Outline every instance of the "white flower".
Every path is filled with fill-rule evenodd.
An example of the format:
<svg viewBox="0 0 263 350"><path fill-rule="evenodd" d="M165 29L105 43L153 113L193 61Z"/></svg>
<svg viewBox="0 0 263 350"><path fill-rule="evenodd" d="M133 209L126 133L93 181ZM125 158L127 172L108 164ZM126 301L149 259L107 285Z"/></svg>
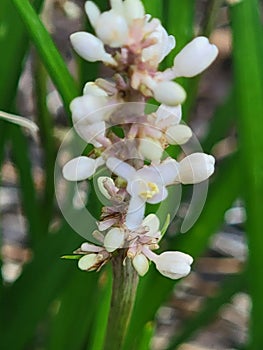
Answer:
<svg viewBox="0 0 263 350"><path fill-rule="evenodd" d="M148 272L149 268L149 263L147 258L142 254L138 254L133 258L132 263L135 269L141 277L142 276L143 276Z"/></svg>
<svg viewBox="0 0 263 350"><path fill-rule="evenodd" d="M178 174L175 178L175 182L177 181L184 184L194 184L199 183L209 178L213 174L214 170L215 160L213 156L202 153L193 153L182 160L178 165L178 170L179 168Z"/></svg>
<svg viewBox="0 0 263 350"><path fill-rule="evenodd" d="M103 42L93 35L89 33L85 32L76 32L70 36L71 43L75 50L80 56L86 60L91 62L102 61L111 65L116 65L116 61L112 57L112 56L105 51L104 47Z"/></svg>
<svg viewBox="0 0 263 350"><path fill-rule="evenodd" d="M128 22L130 23L135 19L143 18L145 14L144 6L140 0L125 0L123 3L123 8L124 14Z"/></svg>
<svg viewBox="0 0 263 350"><path fill-rule="evenodd" d="M120 229L122 228L112 228L106 235L104 241L104 245L105 249L109 252L112 252L119 248L120 248L123 246L125 237L124 230Z"/></svg>
<svg viewBox="0 0 263 350"><path fill-rule="evenodd" d="M144 215L145 207L146 202L153 204L159 203L167 197L168 193L166 187L171 179L171 174L176 177L177 171L177 162L174 160L170 160L169 162L163 163L157 166L145 166L141 169L137 170L130 165L111 156L107 161L107 167L116 174L127 181L127 190L131 197L126 218L126 226L130 229L134 229L140 226Z"/></svg>
<svg viewBox="0 0 263 350"><path fill-rule="evenodd" d="M214 45L209 43L209 40L205 37L197 37L184 47L174 59L174 65L173 69L175 76L180 77L192 77L199 74L205 70L215 59L217 57L218 51L217 47Z"/></svg>
<svg viewBox="0 0 263 350"><path fill-rule="evenodd" d="M191 269L191 265L193 261L193 259L190 255L182 253L183 252L173 251L168 251L163 253L158 256L156 256L155 261L153 261L156 265L157 270L163 275L172 279L178 279L183 277L189 274Z"/></svg>
<svg viewBox="0 0 263 350"><path fill-rule="evenodd" d="M87 179L93 175L96 172L97 168L105 163L102 157L95 159L83 156L81 156L71 160L67 163L64 166L62 172L65 179L69 181L81 181Z"/></svg>
<svg viewBox="0 0 263 350"><path fill-rule="evenodd" d="M176 106L168 106L164 104L161 104L157 110L155 114L156 114L158 126L163 127L163 125L167 126L176 125L180 123L182 116L182 108L180 104Z"/></svg>

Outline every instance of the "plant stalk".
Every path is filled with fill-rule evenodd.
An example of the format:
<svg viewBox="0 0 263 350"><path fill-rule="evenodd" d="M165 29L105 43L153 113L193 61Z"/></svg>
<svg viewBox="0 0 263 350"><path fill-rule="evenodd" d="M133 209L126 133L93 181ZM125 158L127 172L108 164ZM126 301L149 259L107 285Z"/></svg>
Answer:
<svg viewBox="0 0 263 350"><path fill-rule="evenodd" d="M121 250L117 256L112 259L113 284L112 289L111 304L105 341L104 350L109 350L116 349L121 350L123 345L130 321L135 300L138 281L138 275L133 267L130 259L126 259L124 266L123 262L125 255L125 250Z"/></svg>

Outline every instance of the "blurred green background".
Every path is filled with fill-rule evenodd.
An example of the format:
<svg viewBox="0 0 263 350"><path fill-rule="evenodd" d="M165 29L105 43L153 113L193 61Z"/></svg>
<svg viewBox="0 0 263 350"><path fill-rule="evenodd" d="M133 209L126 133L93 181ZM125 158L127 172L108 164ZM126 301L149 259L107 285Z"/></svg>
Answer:
<svg viewBox="0 0 263 350"><path fill-rule="evenodd" d="M176 283L161 276L153 269L140 281L137 299L124 350L169 349L193 350L224 349L238 349L261 350L263 346L262 318L263 312L263 289L262 266L263 247L262 224L263 170L262 154L263 148L263 44L261 16L261 3L255 0L232 1L208 0L144 0L147 12L161 19L168 32L176 36L176 53L196 35L207 35L219 48L220 52L216 62L201 77L181 81L189 95L184 107L184 119L190 124L200 141L205 152L213 154L217 160L216 172L212 179L205 207L195 226L184 235L178 232L188 206L191 193L186 189L179 211L162 242L162 248L186 251L196 258L192 274L181 282ZM0 0L0 110L22 115L35 121L41 130L36 141L24 130L0 119L0 159L1 259L2 271L0 285L1 320L0 329L0 347L4 350L98 350L102 349L110 300L111 272L109 266L98 273L85 273L78 270L74 261L64 261L59 257L76 249L83 239L71 230L60 213L54 197L54 166L57 152L64 135L70 127L69 103L80 91L86 81L94 80L101 72L101 65L82 62L72 51L68 37L73 32L84 28L91 30L84 14L84 1L44 0ZM108 9L108 1L96 0L101 9ZM163 67L171 65L174 53L165 60Z"/></svg>

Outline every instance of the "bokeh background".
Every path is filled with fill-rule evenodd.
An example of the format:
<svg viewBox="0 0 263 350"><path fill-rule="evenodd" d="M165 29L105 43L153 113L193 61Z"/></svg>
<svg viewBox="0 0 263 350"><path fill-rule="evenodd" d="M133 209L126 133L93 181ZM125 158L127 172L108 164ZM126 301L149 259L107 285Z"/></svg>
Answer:
<svg viewBox="0 0 263 350"><path fill-rule="evenodd" d="M188 94L184 109L183 118L192 128L199 139L205 152L213 154L217 160L216 172L210 182L209 194L203 211L194 227L184 234L179 231L191 198L191 187L185 189L180 208L162 242L161 249L182 250L196 257L193 272L179 283L160 276L153 268L140 282L136 304L124 350L179 350L239 349L261 350L263 346L262 320L263 302L262 255L263 251L262 224L263 167L262 162L263 138L263 42L261 16L261 3L255 0L232 1L212 0L144 0L147 12L161 19L168 32L176 36L176 53L196 35L206 35L219 47L219 55L215 63L201 76L189 80L180 79ZM83 61L73 53L68 36L77 30L91 30L84 13L84 1L46 0L0 0L0 110L21 115L36 122L40 129L37 137L33 138L26 130L0 119L0 155L1 267L0 300L1 307L0 344L2 350L102 350L110 300L111 272L108 266L99 273L85 273L77 270L76 262L59 259L62 255L71 253L84 240L73 232L61 215L54 196L54 167L57 151L70 125L69 104L86 82L110 74L99 64L91 64ZM106 0L95 0L102 10L110 6ZM87 205L94 206L94 198L91 190ZM174 53L163 64L163 69L173 61Z"/></svg>

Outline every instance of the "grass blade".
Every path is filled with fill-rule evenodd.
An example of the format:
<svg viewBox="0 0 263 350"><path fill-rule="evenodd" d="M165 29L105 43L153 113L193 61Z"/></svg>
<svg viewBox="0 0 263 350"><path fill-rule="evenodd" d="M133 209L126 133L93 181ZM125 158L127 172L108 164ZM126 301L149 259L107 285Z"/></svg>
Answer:
<svg viewBox="0 0 263 350"><path fill-rule="evenodd" d="M65 108L69 113L69 105L73 98L77 96L79 91L78 90L75 82L68 70L63 59L57 49L50 35L45 28L33 8L28 0L12 0L13 3L17 11L21 17L36 48L50 76L58 90L64 103Z"/></svg>
<svg viewBox="0 0 263 350"><path fill-rule="evenodd" d="M247 216L247 228L249 251L249 288L252 299L252 306L250 330L250 339L249 350L256 350L262 348L263 338L261 323L263 311L262 297L263 293L263 281L261 272L263 248L262 227L262 204L263 182L262 160L263 138L263 123L262 119L263 111L263 68L262 64L263 48L262 29L260 15L259 2L255 0L245 0L231 7L231 17L233 33L233 48L235 83L235 89L239 114L239 121L238 125L239 129L243 179L245 185L243 188L246 202Z"/></svg>

